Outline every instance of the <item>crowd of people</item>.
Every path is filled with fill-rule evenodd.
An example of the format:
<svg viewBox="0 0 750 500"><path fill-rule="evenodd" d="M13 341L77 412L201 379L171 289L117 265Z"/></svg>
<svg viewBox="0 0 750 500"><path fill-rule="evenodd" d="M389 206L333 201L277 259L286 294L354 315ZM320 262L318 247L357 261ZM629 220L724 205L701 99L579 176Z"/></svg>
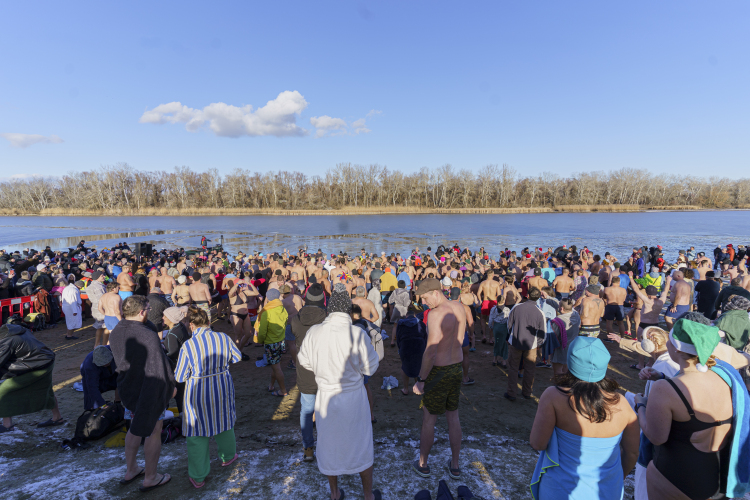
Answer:
<svg viewBox="0 0 750 500"><path fill-rule="evenodd" d="M328 478L332 500L346 497L337 480L339 475L360 474L365 500L383 497L374 487L373 396L368 383L391 346L401 361L403 395L419 394L423 416L419 454L410 466L419 477L431 478L430 456L438 417L447 417L451 460L440 465L454 481L462 479L459 401L461 386L474 384L470 359L477 342L493 345L493 363L507 372L506 400L531 399L537 369L550 369L555 383L540 395L529 444L541 454L529 484L534 499L622 499L625 479L635 468L635 499L709 499L741 496L750 489L750 292L749 253L743 245L717 246L712 259L693 248L681 250L668 263L660 245L637 247L620 259L607 252L603 257L584 247L506 249L498 255L449 245L407 254L324 252L230 253L220 249L165 249L146 256L134 254L126 243L98 251L82 242L74 249L0 253L0 299L30 296L46 322L65 321L65 341L77 339L85 317L93 317L94 347L81 363L85 410L104 406L106 392L123 405L129 425L125 443L126 469L121 484L140 480L144 492L168 484L171 475L158 472L162 424L173 399L182 417L182 434L186 437L189 482L202 489L210 469L209 440L215 439L222 467L238 459L234 430L237 415L230 364L251 360L245 348L262 344L270 396L285 397L290 390L281 365L296 371L304 462L314 462ZM52 387L55 354L31 332L45 323L4 308L0 339L0 433L12 430L14 416L50 409L53 414L41 427L64 424ZM607 371L613 354L639 360L631 366L647 384L643 394L623 393ZM232 324L230 335L211 328L219 320ZM144 438L145 466L138 466L137 453Z"/></svg>

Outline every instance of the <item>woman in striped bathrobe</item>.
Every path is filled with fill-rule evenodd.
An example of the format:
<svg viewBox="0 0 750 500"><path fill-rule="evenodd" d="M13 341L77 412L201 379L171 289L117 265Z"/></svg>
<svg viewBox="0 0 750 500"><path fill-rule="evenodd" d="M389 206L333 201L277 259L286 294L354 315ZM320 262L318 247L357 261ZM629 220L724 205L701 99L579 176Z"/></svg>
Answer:
<svg viewBox="0 0 750 500"><path fill-rule="evenodd" d="M236 420L234 385L228 366L241 360L242 354L230 337L223 333L211 331L207 314L204 310L190 306L187 316L193 336L184 343L180 351L176 369L175 377L178 382L185 382L184 411L182 418L182 431L187 441L189 481L196 488L202 488L210 470L209 440L212 436L217 444L219 457L222 461L222 466L228 466L236 460L236 442L233 428Z"/></svg>

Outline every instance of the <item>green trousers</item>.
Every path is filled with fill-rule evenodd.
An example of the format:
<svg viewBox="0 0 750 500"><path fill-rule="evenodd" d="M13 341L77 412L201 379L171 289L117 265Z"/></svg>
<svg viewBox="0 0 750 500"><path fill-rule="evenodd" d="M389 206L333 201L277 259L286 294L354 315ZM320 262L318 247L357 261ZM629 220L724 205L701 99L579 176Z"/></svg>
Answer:
<svg viewBox="0 0 750 500"><path fill-rule="evenodd" d="M186 437L188 457L188 472L190 477L198 483L203 482L210 472L209 437L192 436L194 437ZM235 434L232 428L213 437L217 444L219 457L223 462L227 462L233 459L236 453L236 443Z"/></svg>

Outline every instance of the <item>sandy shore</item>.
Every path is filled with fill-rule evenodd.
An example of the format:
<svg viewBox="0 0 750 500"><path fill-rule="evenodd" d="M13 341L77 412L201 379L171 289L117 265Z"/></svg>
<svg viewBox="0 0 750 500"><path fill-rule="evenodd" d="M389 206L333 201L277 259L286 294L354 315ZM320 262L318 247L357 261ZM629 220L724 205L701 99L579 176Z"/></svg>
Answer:
<svg viewBox="0 0 750 500"><path fill-rule="evenodd" d="M614 205L563 205L555 207L476 208L434 209L415 207L346 207L339 209L301 210L226 208L190 208L180 209L150 208L138 210L108 210L86 211L78 209L45 209L39 212L26 213L15 209L1 209L0 215L11 216L222 216L269 215L292 216L319 215L388 215L411 214L524 214L547 213L627 213L651 211L686 211L713 210L704 207L688 205L678 206Z"/></svg>
<svg viewBox="0 0 750 500"><path fill-rule="evenodd" d="M463 436L461 460L463 476L459 482L450 480L443 465L450 455L445 419L440 419L430 462L433 470L432 479L420 479L408 468L418 451L421 416L418 397L380 389L384 376L401 374L397 349L386 347L386 357L370 383L375 397L375 486L381 489L387 499L410 499L420 489L428 489L435 493L439 479L446 479L454 492L458 485L466 484L477 494L489 499L513 499L530 498L527 486L538 455L527 443L539 396L551 383L551 370L537 369L533 400L509 402L502 397L507 387L507 373L498 367L492 367L492 346L478 342L477 351L471 354L471 375L478 383L463 387L460 407ZM159 470L172 474L171 484L154 494L154 498L241 498L302 500L328 498L326 478L320 474L315 463L303 463L299 424L299 394L296 388L296 372L285 368L284 372L290 395L283 399L271 397L265 390L270 376L269 369L255 367L254 361L263 351L259 346L245 349L253 361L232 365L231 370L236 388L238 461L231 467L221 469L213 447L212 471L203 489L194 491L187 478L185 441L181 438L163 447ZM64 325L37 333L39 339L57 352L54 383L61 410L68 423L59 428L35 429L34 424L49 418L49 412L40 412L15 418L16 430L0 436L0 474L5 499L70 498L82 499L141 498L136 485L120 486L117 479L124 473L124 448L104 448L104 440L94 441L87 450L61 451L60 442L74 434L76 420L83 410L83 393L74 391L71 384L79 378L79 364L93 346L93 330L88 319L75 344L63 341ZM644 385L627 366L635 360L616 352L616 344L606 344L613 353L609 374L628 390L642 392ZM362 498L358 477L342 477L343 487L352 498ZM229 331L229 325L223 320L212 325L217 331ZM632 476L628 479L626 495L632 491ZM281 365L286 366L290 355L285 355Z"/></svg>

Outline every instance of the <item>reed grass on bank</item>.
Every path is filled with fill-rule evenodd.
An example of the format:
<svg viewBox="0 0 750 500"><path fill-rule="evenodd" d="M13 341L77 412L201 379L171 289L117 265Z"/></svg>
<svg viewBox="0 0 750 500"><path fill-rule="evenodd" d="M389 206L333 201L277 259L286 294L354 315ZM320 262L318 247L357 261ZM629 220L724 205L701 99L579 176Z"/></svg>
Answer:
<svg viewBox="0 0 750 500"><path fill-rule="evenodd" d="M552 207L473 208L450 208L439 209L419 207L399 206L373 207L357 207L349 206L338 209L298 210L232 208L204 208L192 207L181 209L158 207L150 207L137 210L98 210L90 211L78 209L45 209L39 212L26 213L18 209L0 209L0 215L9 216L223 216L268 215L298 216L313 215L377 215L400 214L523 214L546 213L588 213L592 212L609 213L637 212L649 210L666 211L682 211L703 210L707 208L693 205L660 206L630 205L560 205ZM741 209L749 209L750 205L734 208Z"/></svg>

